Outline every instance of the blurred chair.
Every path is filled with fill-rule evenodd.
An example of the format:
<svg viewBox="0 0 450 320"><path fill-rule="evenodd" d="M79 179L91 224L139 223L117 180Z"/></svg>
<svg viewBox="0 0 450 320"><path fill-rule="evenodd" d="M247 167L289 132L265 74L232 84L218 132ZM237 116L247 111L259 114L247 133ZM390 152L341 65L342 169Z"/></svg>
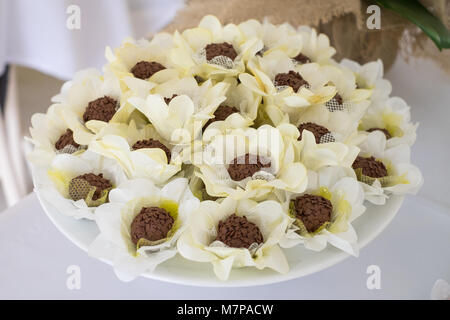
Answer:
<svg viewBox="0 0 450 320"><path fill-rule="evenodd" d="M23 155L24 153L24 143L20 128L20 119L17 86L17 78L15 66L11 66L5 69L4 75L2 77L2 111L0 121L0 178L7 205L10 206L17 202L19 199L26 195L30 182Z"/></svg>

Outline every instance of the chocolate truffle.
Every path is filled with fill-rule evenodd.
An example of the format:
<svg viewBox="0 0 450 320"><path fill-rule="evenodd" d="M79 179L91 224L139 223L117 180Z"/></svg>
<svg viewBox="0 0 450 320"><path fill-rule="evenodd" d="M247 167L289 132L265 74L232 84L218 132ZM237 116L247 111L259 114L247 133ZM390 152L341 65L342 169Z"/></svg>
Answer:
<svg viewBox="0 0 450 320"><path fill-rule="evenodd" d="M55 144L55 148L58 150L62 150L65 146L70 145L71 145L76 148L79 148L80 145L75 142L73 138L73 132L71 129L67 129L64 134L62 134L56 142Z"/></svg>
<svg viewBox="0 0 450 320"><path fill-rule="evenodd" d="M302 78L302 76L297 72L291 70L287 73L280 73L275 76L275 85L280 86L289 86L296 92L298 91L300 87L304 85L308 85L308 82Z"/></svg>
<svg viewBox="0 0 450 320"><path fill-rule="evenodd" d="M302 140L302 134L303 130L307 130L313 133L314 134L316 143L319 144L322 136L331 132L326 128L317 124L310 122L306 122L308 123L302 123L298 128L298 129L300 133L298 140Z"/></svg>
<svg viewBox="0 0 450 320"><path fill-rule="evenodd" d="M178 96L177 94L173 94L172 97L165 97L164 100L167 105L172 101L172 99Z"/></svg>
<svg viewBox="0 0 450 320"><path fill-rule="evenodd" d="M374 178L379 178L387 176L388 174L387 170L384 164L380 161L376 160L373 156L369 157L364 157L358 156L353 163L352 166L353 169L361 169L363 175L368 176Z"/></svg>
<svg viewBox="0 0 450 320"><path fill-rule="evenodd" d="M302 64L309 63L312 61L305 55L301 53L298 54L298 55L293 58L293 59Z"/></svg>
<svg viewBox="0 0 450 320"><path fill-rule="evenodd" d="M371 128L365 131L369 132L378 131L379 131L383 132L386 137L386 139L390 139L391 137L391 136L388 130L384 128Z"/></svg>
<svg viewBox="0 0 450 320"><path fill-rule="evenodd" d="M171 152L169 148L168 148L158 140L153 139L149 138L151 139L141 140L140 140L133 144L132 149L135 150L145 148L158 148L162 149L165 153L169 162L170 162L171 156Z"/></svg>
<svg viewBox="0 0 450 320"><path fill-rule="evenodd" d="M166 69L163 65L157 62L151 61L153 62L141 61L134 65L130 71L134 76L135 77L144 80L149 78L154 74L162 70Z"/></svg>
<svg viewBox="0 0 450 320"><path fill-rule="evenodd" d="M232 180L236 181L240 181L248 177L251 177L255 173L259 171L264 168L268 168L271 166L270 162L262 164L261 160L260 162L261 158L254 155L246 154L245 156L241 156L234 159L228 167L228 172Z"/></svg>
<svg viewBox="0 0 450 320"><path fill-rule="evenodd" d="M149 241L155 241L160 240L166 238L168 233L171 229L174 223L174 219L165 209L157 207L143 207L137 216L136 216L131 224L131 239L134 244L138 243L139 239L145 239Z"/></svg>
<svg viewBox="0 0 450 320"><path fill-rule="evenodd" d="M220 56L225 56L229 58L234 61L237 55L237 53L231 44L227 43L228 42L224 42L222 43L215 43L209 44L205 47L206 57L207 61L209 61L215 57Z"/></svg>
<svg viewBox="0 0 450 320"><path fill-rule="evenodd" d="M254 243L260 244L263 243L263 237L258 227L253 223L248 221L246 217L240 217L235 214L233 214L226 219L219 222L217 232L217 236L216 240L218 240L230 247L237 248L248 248Z"/></svg>
<svg viewBox="0 0 450 320"><path fill-rule="evenodd" d="M313 232L315 231L326 222L330 221L332 212L332 205L330 201L324 197L315 195L306 194L296 198L294 201L294 205L296 217L302 221L308 232Z"/></svg>
<svg viewBox="0 0 450 320"><path fill-rule="evenodd" d="M90 189L83 190L79 190L77 187L76 180L83 180L87 182L91 187L95 187L96 189L92 197L92 200L97 200L101 197L102 191L113 187L111 183L108 179L103 178L103 174L99 174L97 175L92 173L88 173L76 177L72 179L69 185L69 193L72 199L76 201L76 200L85 199Z"/></svg>
<svg viewBox="0 0 450 320"><path fill-rule="evenodd" d="M229 106L223 105L221 106L219 106L214 113L214 118L208 120L204 127L205 128L215 121L223 121L231 114L239 112L239 110L237 108Z"/></svg>
<svg viewBox="0 0 450 320"><path fill-rule="evenodd" d="M99 98L90 102L83 115L83 120L86 122L92 120L97 120L107 122L109 122L114 115L115 114L118 103L116 100L108 96L103 97Z"/></svg>

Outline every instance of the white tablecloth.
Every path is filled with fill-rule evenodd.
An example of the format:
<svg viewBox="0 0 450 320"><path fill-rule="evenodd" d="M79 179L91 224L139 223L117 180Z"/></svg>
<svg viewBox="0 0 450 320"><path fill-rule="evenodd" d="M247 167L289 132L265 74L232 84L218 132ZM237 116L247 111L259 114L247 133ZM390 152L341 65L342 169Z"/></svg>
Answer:
<svg viewBox="0 0 450 320"><path fill-rule="evenodd" d="M450 198L448 194L450 151L448 146L450 110L450 78L439 71L435 65L426 61L417 61L409 66L399 60L386 76L393 82L394 94L405 98L412 107L413 120L422 122L418 132L418 139L413 149L413 162L421 168L425 178L425 183L418 196L411 196L407 198L398 215L382 234L361 251L360 258L350 258L328 269L306 277L282 283L259 287L231 289L198 288L182 286L141 278L126 284L116 278L111 267L88 256L65 238L48 220L34 195L29 196L18 204L0 215L0 298L51 298L76 299L80 298L191 299L264 299L351 298L384 299L429 298L432 286L438 278L450 281ZM66 286L67 277L66 270L69 265L78 265L81 269L81 290L68 290ZM366 270L369 265L378 265L381 270L381 290L368 290L366 286L367 277Z"/></svg>
<svg viewBox="0 0 450 320"><path fill-rule="evenodd" d="M130 283L124 283L117 279L111 267L89 256L69 241L55 228L42 210L35 195L31 195L0 216L0 299L20 298L59 299L268 299L389 299L393 298L404 299L412 298L428 299L434 282L439 278L450 279L450 253L448 247L450 240L450 217L440 212L442 209L418 197L408 197L398 215L383 233L365 248L358 259L351 257L328 269L306 277L277 284L257 287L241 288L203 288L175 285L143 278L139 278ZM369 265L378 265L381 271L381 290L369 290L365 284L369 275L365 273ZM69 290L65 284L69 275L65 271L72 265L80 266L81 273L81 290Z"/></svg>

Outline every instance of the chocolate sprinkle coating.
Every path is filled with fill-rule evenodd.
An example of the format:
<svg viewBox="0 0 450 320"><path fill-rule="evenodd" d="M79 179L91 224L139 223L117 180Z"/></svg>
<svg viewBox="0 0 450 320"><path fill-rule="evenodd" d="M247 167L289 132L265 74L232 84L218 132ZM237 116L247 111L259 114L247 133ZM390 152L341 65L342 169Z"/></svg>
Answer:
<svg viewBox="0 0 450 320"><path fill-rule="evenodd" d="M171 102L172 99L178 96L177 94L173 94L172 97L169 98L165 97L164 100L167 105Z"/></svg>
<svg viewBox="0 0 450 320"><path fill-rule="evenodd" d="M259 171L263 168L267 168L271 166L270 162L265 164L261 163L260 158L254 155L246 154L245 156L241 156L234 159L229 165L227 170L232 180L236 181L240 181L248 177L251 177L255 173Z"/></svg>
<svg viewBox="0 0 450 320"><path fill-rule="evenodd" d="M139 239L145 239L149 241L155 241L160 240L166 238L168 233L172 228L174 223L174 219L165 209L157 207L143 207L139 213L134 219L131 224L131 239L134 244L138 243Z"/></svg>
<svg viewBox="0 0 450 320"><path fill-rule="evenodd" d="M296 217L302 221L308 232L313 232L315 231L326 222L330 221L333 207L330 201L324 197L315 195L305 194L294 199L294 205Z"/></svg>
<svg viewBox="0 0 450 320"><path fill-rule="evenodd" d="M70 145L75 146L73 147L78 148L81 146L75 142L73 138L73 132L71 129L67 129L65 133L61 135L57 141L56 140L55 147L58 151L59 150L63 149L65 146Z"/></svg>
<svg viewBox="0 0 450 320"><path fill-rule="evenodd" d="M309 63L311 62L310 58L305 55L301 53L298 54L298 55L293 58L293 59L302 64Z"/></svg>
<svg viewBox="0 0 450 320"><path fill-rule="evenodd" d="M234 248L249 248L254 242L259 244L263 243L263 237L261 232L257 226L253 223L248 221L246 217L240 217L235 214L233 214L226 219L219 222L217 232L217 236L216 240L218 240L222 242L228 246Z"/></svg>
<svg viewBox="0 0 450 320"><path fill-rule="evenodd" d="M206 55L206 59L209 61L215 57L220 56L225 56L229 58L234 61L234 60L237 56L237 53L232 45L226 42L222 42L224 43L215 43L209 44L205 47Z"/></svg>
<svg viewBox="0 0 450 320"><path fill-rule="evenodd" d="M304 85L308 85L308 82L302 78L302 76L297 72L291 70L287 73L280 73L275 76L275 84L278 86L289 86L296 92L298 91L300 87Z"/></svg>
<svg viewBox="0 0 450 320"><path fill-rule="evenodd" d="M83 115L84 122L92 120L97 120L107 122L109 122L116 112L116 109L119 103L114 99L108 96L103 97L99 98L90 102Z"/></svg>
<svg viewBox="0 0 450 320"><path fill-rule="evenodd" d="M221 106L219 106L214 113L214 118L208 120L206 124L205 123L204 128L208 127L210 124L216 121L223 121L231 114L239 112L239 110L237 108L229 106L223 105Z"/></svg>
<svg viewBox="0 0 450 320"><path fill-rule="evenodd" d="M165 153L169 163L171 158L171 150L158 140L149 138L151 139L141 140L140 140L133 144L132 147L133 150L136 150L144 148L158 148L162 149Z"/></svg>
<svg viewBox="0 0 450 320"><path fill-rule="evenodd" d="M391 136L388 130L384 128L371 128L365 131L369 132L378 131L379 131L383 132L386 137L386 139L390 139L391 137Z"/></svg>
<svg viewBox="0 0 450 320"><path fill-rule="evenodd" d="M112 186L111 182L107 179L103 178L103 174L101 173L97 175L93 173L88 173L76 177L72 180L79 179L81 179L87 181L91 186L96 187L96 189L92 197L92 200L96 200L100 198L102 193L102 191L107 189L112 188Z"/></svg>
<svg viewBox="0 0 450 320"><path fill-rule="evenodd" d="M319 144L320 142L321 137L326 134L330 133L330 132L327 128L317 124L310 122L306 122L308 123L302 123L298 128L299 132L300 130L300 135L298 139L299 140L303 139L302 138L302 134L303 130L307 130L313 133L314 134L316 143Z"/></svg>
<svg viewBox="0 0 450 320"><path fill-rule="evenodd" d="M134 76L135 77L144 80L149 78L154 74L162 70L166 69L163 65L157 62L140 61L133 66L130 71Z"/></svg>
<svg viewBox="0 0 450 320"><path fill-rule="evenodd" d="M387 176L388 174L387 170L384 164L380 161L376 160L373 156L369 157L364 157L358 156L353 163L352 166L353 169L362 169L362 174L373 178L379 178Z"/></svg>

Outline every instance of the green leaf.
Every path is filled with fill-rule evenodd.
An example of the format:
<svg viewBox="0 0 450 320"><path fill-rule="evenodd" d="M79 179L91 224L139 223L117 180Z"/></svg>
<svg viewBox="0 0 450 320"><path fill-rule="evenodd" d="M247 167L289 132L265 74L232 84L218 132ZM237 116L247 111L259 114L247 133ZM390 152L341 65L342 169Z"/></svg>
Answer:
<svg viewBox="0 0 450 320"><path fill-rule="evenodd" d="M416 0L377 0L376 3L381 6L391 10L414 23L419 27L427 34L440 50L444 48L450 48L450 32L440 20L434 16L421 4Z"/></svg>

